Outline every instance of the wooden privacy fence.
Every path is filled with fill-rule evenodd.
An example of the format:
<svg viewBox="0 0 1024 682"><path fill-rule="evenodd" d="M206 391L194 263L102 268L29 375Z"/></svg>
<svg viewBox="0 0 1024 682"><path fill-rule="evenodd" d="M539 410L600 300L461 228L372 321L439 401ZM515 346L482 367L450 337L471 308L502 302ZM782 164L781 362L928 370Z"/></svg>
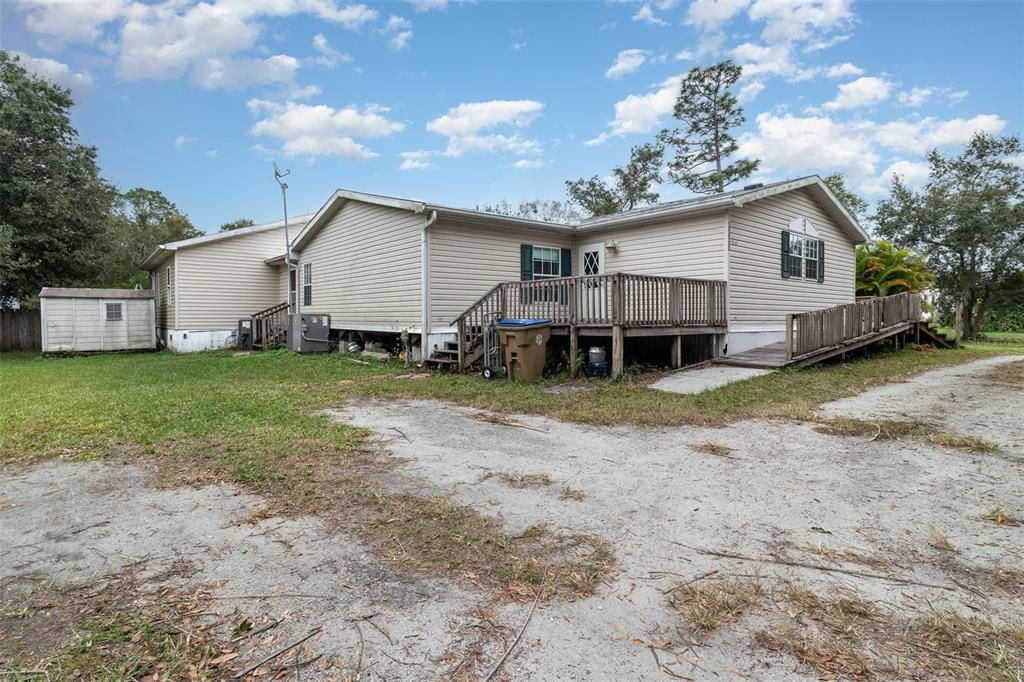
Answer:
<svg viewBox="0 0 1024 682"><path fill-rule="evenodd" d="M921 295L916 293L904 293L891 296L859 300L854 303L787 316L786 337L786 360L797 359L827 349L838 348L901 326L907 326L921 320Z"/></svg>
<svg viewBox="0 0 1024 682"><path fill-rule="evenodd" d="M39 310L18 309L14 310L0 309L0 352L23 350L42 350L41 318Z"/></svg>

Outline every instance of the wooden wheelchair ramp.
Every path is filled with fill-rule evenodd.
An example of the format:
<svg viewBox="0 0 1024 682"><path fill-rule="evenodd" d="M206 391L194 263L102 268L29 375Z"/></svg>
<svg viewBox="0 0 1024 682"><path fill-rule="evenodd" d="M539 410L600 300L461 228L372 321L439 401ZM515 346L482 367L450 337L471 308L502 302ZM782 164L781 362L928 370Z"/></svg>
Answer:
<svg viewBox="0 0 1024 682"><path fill-rule="evenodd" d="M901 339L905 342L930 343L943 347L952 347L951 342L927 325L921 318L921 294L904 293L882 298L873 298L835 307L787 315L786 340L714 359L714 364L771 369L789 366L808 366L892 338Z"/></svg>

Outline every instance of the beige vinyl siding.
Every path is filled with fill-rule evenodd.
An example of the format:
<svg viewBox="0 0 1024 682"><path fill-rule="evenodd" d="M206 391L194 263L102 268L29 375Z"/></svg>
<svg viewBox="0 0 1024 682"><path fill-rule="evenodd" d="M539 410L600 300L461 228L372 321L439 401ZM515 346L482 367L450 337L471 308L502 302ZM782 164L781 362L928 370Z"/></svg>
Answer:
<svg viewBox="0 0 1024 682"><path fill-rule="evenodd" d="M607 249L605 253L605 273L623 273L722 280L726 278L725 227L724 212L692 217L640 227L620 228L593 234L579 233L575 239L579 245L602 241L614 240L618 245L618 249Z"/></svg>
<svg viewBox="0 0 1024 682"><path fill-rule="evenodd" d="M283 227L241 235L182 248L176 252L177 284L176 288L177 320L175 328L185 330L220 330L237 328L238 320L279 303L279 280L275 267L267 265L264 261L280 254L284 244Z"/></svg>
<svg viewBox="0 0 1024 682"><path fill-rule="evenodd" d="M299 277L299 303L303 312L330 314L332 328L392 331L420 327L421 273L421 230L428 216L404 210L348 200L304 247L297 257ZM309 306L302 304L303 267L311 263L312 277L312 298Z"/></svg>
<svg viewBox="0 0 1024 682"><path fill-rule="evenodd" d="M520 246L524 244L557 248L573 248L572 236L514 228L475 226L447 223L440 219L430 230L430 316L432 328L448 328L451 322L498 282L519 280L521 275Z"/></svg>
<svg viewBox="0 0 1024 682"><path fill-rule="evenodd" d="M751 203L740 209L733 209L730 214L729 309L730 322L748 325L760 324L782 327L787 313L795 313L853 302L855 294L855 243L821 207L807 190L801 189ZM823 282L781 277L781 235L792 219L805 216L812 222L825 246L825 273Z"/></svg>
<svg viewBox="0 0 1024 682"><path fill-rule="evenodd" d="M278 292L277 297L279 303L287 302L288 296L288 286L287 267L284 265L277 266Z"/></svg>
<svg viewBox="0 0 1024 682"><path fill-rule="evenodd" d="M176 306L175 307L176 289L172 284L172 291L169 299L166 284L168 275L174 277L174 266L177 254L172 253L168 259L159 266L152 276L157 278L157 291L156 305L157 327L165 329L174 328L175 324Z"/></svg>

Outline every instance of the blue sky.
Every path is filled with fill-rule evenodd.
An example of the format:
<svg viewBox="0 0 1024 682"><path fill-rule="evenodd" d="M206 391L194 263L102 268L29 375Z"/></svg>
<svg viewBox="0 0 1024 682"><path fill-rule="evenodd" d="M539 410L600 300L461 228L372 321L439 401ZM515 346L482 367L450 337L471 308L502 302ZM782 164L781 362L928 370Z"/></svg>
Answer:
<svg viewBox="0 0 1024 682"><path fill-rule="evenodd" d="M893 172L916 184L927 174L921 157L932 146L953 150L976 130L1019 135L1024 121L1024 2L855 2L848 0L657 0L650 2L461 2L445 0L361 4L334 0L166 0L162 2L15 0L2 4L2 47L22 54L28 68L72 87L77 101L72 117L84 141L97 146L105 175L124 189L137 186L162 190L204 231L241 216L265 221L280 216L280 196L272 177L270 158L291 169L289 203L294 213L317 209L336 186L470 207L503 199L564 198L564 179L606 173L669 122L679 76L692 67L731 57L746 69L738 90L749 121L738 133L742 153L763 159L757 181L842 170L869 199L880 196ZM663 186L662 199L686 196L681 187Z"/></svg>

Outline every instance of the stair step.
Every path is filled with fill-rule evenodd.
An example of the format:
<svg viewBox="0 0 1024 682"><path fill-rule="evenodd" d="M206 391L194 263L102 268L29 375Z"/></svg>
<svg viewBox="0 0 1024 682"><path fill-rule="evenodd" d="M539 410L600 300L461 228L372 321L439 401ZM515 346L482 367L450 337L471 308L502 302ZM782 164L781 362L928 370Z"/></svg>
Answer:
<svg viewBox="0 0 1024 682"><path fill-rule="evenodd" d="M447 349L438 349L434 350L434 354L453 355L458 355L458 349L451 349L445 348Z"/></svg>

